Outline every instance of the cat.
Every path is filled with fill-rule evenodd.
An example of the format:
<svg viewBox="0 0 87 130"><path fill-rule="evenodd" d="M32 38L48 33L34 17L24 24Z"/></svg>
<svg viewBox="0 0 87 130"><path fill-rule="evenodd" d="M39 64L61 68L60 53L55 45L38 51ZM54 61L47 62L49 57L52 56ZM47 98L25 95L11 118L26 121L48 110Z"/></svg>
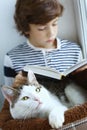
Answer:
<svg viewBox="0 0 87 130"><path fill-rule="evenodd" d="M28 72L28 85L24 85L18 88L7 87L3 86L2 88L2 92L4 96L8 101L10 105L10 112L13 118L16 119L38 118L48 118L49 124L50 124L52 128L56 128L56 129L62 126L64 122L64 115L65 111L69 109L69 107L73 107L72 106L84 103L86 100L87 99L86 92L81 88L75 84L74 83L70 84L67 85L64 90L66 96L68 100L68 104L66 100L65 101L65 96L60 96L60 100L57 95L51 92L38 82L34 74L30 69Z"/></svg>
<svg viewBox="0 0 87 130"><path fill-rule="evenodd" d="M6 98L10 105L10 112L13 118L16 119L20 119L35 118L39 117L40 118L48 118L49 124L50 124L52 128L58 128L62 126L64 121L64 113L68 108L61 103L57 96L53 94L44 87L43 85L39 84L33 72L29 70L28 75L28 85L24 85L18 88L5 87L4 85L2 88L2 92L5 98Z"/></svg>
<svg viewBox="0 0 87 130"><path fill-rule="evenodd" d="M87 102L87 90L81 86L77 85L77 84L73 82L71 83L66 86L64 91L66 96L69 101L69 106L72 107L78 105L80 105L86 102ZM67 107L68 107L68 106L67 105Z"/></svg>

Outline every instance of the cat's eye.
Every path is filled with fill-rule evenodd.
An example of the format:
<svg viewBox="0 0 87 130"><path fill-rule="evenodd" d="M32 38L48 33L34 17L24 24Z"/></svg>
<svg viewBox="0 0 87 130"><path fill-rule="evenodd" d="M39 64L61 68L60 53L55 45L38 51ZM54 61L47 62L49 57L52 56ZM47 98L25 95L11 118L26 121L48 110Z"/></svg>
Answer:
<svg viewBox="0 0 87 130"><path fill-rule="evenodd" d="M41 88L39 87L38 86L35 90L36 92L40 92Z"/></svg>
<svg viewBox="0 0 87 130"><path fill-rule="evenodd" d="M21 99L24 100L30 99L28 98L30 97L26 96Z"/></svg>

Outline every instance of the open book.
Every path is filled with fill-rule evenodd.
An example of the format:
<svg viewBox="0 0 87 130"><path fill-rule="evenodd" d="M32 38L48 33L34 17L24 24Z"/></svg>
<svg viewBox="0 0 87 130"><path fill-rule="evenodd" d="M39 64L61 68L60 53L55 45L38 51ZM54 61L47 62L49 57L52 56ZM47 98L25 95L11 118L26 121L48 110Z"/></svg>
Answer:
<svg viewBox="0 0 87 130"><path fill-rule="evenodd" d="M49 67L44 66L32 65L26 65L23 70L26 72L28 72L29 68L31 70L36 74L40 75L45 76L56 79L61 80L62 78L67 76L76 70L82 67L87 64L87 60L85 59L84 59L80 62L79 62L65 71L61 73L62 72L59 72L56 70Z"/></svg>

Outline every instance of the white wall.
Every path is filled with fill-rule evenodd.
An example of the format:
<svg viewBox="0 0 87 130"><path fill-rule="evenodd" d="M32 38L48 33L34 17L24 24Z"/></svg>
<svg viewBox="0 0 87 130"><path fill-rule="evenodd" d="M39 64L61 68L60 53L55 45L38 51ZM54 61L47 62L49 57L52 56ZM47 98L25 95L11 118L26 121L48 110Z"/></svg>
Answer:
<svg viewBox="0 0 87 130"><path fill-rule="evenodd" d="M0 84L4 84L3 75L3 66L4 56L6 52L15 46L19 44L24 41L25 41L25 38L19 35L19 32L18 34L15 28L15 25L13 17L14 11L14 7L16 0L0 0ZM60 0L63 4L65 7L64 15L59 20L59 24L58 31L59 31L58 35L62 38L69 39L69 40L78 41L76 29L75 19L74 12L73 4L73 0Z"/></svg>
<svg viewBox="0 0 87 130"><path fill-rule="evenodd" d="M2 0L2 1L0 0L0 84L3 84L4 83L3 76L3 68L4 56L6 52L15 46L19 44L23 41L25 40L24 37L19 36L19 32L18 34L15 28L15 25L13 17L14 11L14 5L16 1L17 0Z"/></svg>
<svg viewBox="0 0 87 130"><path fill-rule="evenodd" d="M78 42L78 36L77 31L76 20L75 15L74 4L73 0L60 0L60 1L64 6L64 12L63 17L60 18L59 25L59 36L66 39L72 40Z"/></svg>

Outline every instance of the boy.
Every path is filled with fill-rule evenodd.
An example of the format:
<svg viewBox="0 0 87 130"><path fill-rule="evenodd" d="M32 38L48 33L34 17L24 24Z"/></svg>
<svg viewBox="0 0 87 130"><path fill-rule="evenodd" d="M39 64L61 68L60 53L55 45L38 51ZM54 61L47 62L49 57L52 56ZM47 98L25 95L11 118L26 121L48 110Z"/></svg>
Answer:
<svg viewBox="0 0 87 130"><path fill-rule="evenodd" d="M5 85L10 86L14 83L15 83L15 86L18 86L22 81L22 83L26 81L26 78L23 77L20 71L22 70L24 66L28 64L31 65L35 65L48 66L53 68L61 72L65 71L67 69L82 59L82 53L80 47L75 43L73 43L67 40L62 40L58 38L57 39L58 23L58 18L62 15L63 11L63 7L59 2L58 0L17 0L17 2L15 8L15 13L14 17L17 28L19 32L27 38L27 42L23 43L20 45L16 47L7 53L5 57L4 67L5 81ZM17 74L17 77L14 82L14 77L16 76Z"/></svg>

